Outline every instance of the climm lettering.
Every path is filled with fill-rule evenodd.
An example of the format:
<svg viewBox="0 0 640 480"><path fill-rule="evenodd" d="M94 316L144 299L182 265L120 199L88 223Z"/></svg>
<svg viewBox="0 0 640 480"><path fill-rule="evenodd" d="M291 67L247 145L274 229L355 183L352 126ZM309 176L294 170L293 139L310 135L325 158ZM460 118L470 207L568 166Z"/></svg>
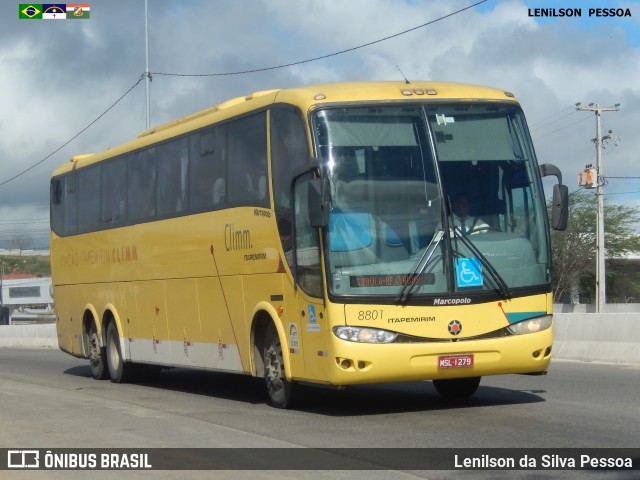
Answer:
<svg viewBox="0 0 640 480"><path fill-rule="evenodd" d="M60 261L63 267L74 267L111 264L136 261L138 260L137 246L134 245L114 247L111 249L87 250L78 252L71 252L62 256Z"/></svg>
<svg viewBox="0 0 640 480"><path fill-rule="evenodd" d="M236 229L235 224L226 224L224 234L225 247L226 251L246 250L252 248L250 229Z"/></svg>
<svg viewBox="0 0 640 480"><path fill-rule="evenodd" d="M138 258L137 253L137 246L133 245L135 246L117 247L112 249L112 257L113 263L127 262L132 261L137 261Z"/></svg>

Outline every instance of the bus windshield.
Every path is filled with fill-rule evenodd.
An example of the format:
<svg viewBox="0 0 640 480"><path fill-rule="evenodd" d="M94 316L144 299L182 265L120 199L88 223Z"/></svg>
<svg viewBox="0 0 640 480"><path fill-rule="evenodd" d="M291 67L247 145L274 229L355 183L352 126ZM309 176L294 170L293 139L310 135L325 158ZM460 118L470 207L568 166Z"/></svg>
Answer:
<svg viewBox="0 0 640 480"><path fill-rule="evenodd" d="M549 286L549 245L545 206L532 145L522 113L514 103L486 103L474 102L427 105L356 106L324 109L314 114L313 125L316 153L321 159L329 182L330 202L329 226L323 231L328 289L335 296L387 296L395 301L414 296L493 294L504 297L531 293L531 287Z"/></svg>

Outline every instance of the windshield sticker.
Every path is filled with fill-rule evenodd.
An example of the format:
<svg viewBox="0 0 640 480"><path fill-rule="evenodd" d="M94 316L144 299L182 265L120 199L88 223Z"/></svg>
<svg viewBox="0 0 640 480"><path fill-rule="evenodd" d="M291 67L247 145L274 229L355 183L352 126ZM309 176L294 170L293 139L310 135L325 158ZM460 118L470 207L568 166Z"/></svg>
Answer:
<svg viewBox="0 0 640 480"><path fill-rule="evenodd" d="M480 262L477 258L460 258L456 260L456 280L458 288L469 287L477 287L483 285L483 279L482 268Z"/></svg>
<svg viewBox="0 0 640 480"><path fill-rule="evenodd" d="M446 125L450 123L455 123L455 121L454 117L449 117L444 114L436 114L436 118L438 126L439 125Z"/></svg>

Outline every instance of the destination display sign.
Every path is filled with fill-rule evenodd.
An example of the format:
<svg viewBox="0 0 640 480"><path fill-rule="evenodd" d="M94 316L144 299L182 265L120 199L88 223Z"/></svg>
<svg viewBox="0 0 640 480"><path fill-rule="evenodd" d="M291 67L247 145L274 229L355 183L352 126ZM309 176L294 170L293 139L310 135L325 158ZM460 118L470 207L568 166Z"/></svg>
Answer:
<svg viewBox="0 0 640 480"><path fill-rule="evenodd" d="M352 288L373 287L391 287L395 286L400 287L408 285L433 285L435 282L435 275L432 273L424 273L420 275L400 274L366 275L354 275L350 276L350 285Z"/></svg>

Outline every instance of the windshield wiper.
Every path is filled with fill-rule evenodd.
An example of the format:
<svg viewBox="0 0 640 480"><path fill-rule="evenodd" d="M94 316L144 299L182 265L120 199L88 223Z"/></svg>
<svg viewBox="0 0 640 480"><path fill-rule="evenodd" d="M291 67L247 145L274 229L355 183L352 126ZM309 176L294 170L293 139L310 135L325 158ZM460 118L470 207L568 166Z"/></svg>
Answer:
<svg viewBox="0 0 640 480"><path fill-rule="evenodd" d="M429 263L437 247L445 235L443 230L439 230L434 235L418 261L415 265L412 272L407 276L407 281L403 286L396 299L396 303L400 303L408 299L412 292L416 287L422 274Z"/></svg>
<svg viewBox="0 0 640 480"><path fill-rule="evenodd" d="M473 243L467 236L463 234L459 226L454 226L454 236L460 239L465 245L477 258L490 275L502 296L506 299L510 299L512 296L512 292L503 278L494 266L489 261L486 257Z"/></svg>

